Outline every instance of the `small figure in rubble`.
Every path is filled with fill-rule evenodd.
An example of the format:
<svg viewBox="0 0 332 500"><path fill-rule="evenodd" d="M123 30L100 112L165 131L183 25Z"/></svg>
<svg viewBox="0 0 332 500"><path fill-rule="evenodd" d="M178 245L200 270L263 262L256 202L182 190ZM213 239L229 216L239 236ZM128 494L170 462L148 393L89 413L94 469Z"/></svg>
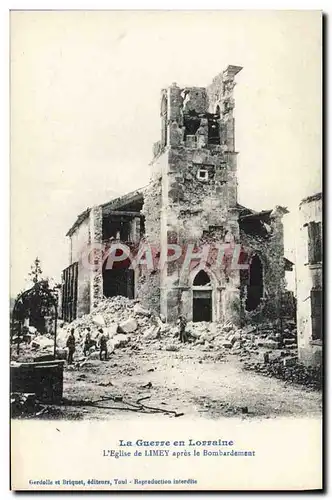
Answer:
<svg viewBox="0 0 332 500"><path fill-rule="evenodd" d="M99 341L100 353L100 360L102 360L103 358L103 354L104 352L104 360L106 361L108 357L107 338L108 337L104 334L103 329L99 329L100 337Z"/></svg>
<svg viewBox="0 0 332 500"><path fill-rule="evenodd" d="M74 328L72 328L69 336L66 343L66 347L68 348L68 356L67 360L68 364L72 364L73 360L73 356L75 351L75 334L74 336L75 331Z"/></svg>
<svg viewBox="0 0 332 500"><path fill-rule="evenodd" d="M180 341L184 343L187 342L188 338L188 336L186 332L186 328L187 322L186 318L184 316L180 315L178 319L177 323L179 327L179 335Z"/></svg>
<svg viewBox="0 0 332 500"><path fill-rule="evenodd" d="M84 346L83 353L84 351L84 356L87 356L92 345L91 338L91 331L90 327L87 327L87 332L85 337Z"/></svg>

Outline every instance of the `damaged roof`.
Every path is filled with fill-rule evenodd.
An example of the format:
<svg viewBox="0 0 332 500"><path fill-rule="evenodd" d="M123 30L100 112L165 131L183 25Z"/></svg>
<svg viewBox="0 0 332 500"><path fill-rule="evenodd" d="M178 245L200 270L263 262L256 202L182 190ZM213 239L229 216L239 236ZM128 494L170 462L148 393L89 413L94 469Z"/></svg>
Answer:
<svg viewBox="0 0 332 500"><path fill-rule="evenodd" d="M237 207L239 211L239 219L242 223L242 229L246 232L255 233L259 236L268 236L269 233L266 230L265 224L268 224L270 216L274 210L265 210L258 212L252 210L237 203ZM285 257L284 258L284 267L285 271L293 271L294 263ZM278 209L283 213L288 213L288 210L284 207L279 207L279 206L275 208ZM248 223L246 226L246 222Z"/></svg>
<svg viewBox="0 0 332 500"><path fill-rule="evenodd" d="M288 209L285 207L281 206L277 206L273 209L258 211L258 212L243 206L237 203L236 208L238 209L239 213L239 220L243 220L247 218L254 219L259 219L265 221L274 213L278 212L283 215L289 213Z"/></svg>
<svg viewBox="0 0 332 500"><path fill-rule="evenodd" d="M84 220L89 216L91 208L86 208L82 213L78 215L76 220L74 224L71 227L66 234L66 236L70 236L73 234L77 227L79 227Z"/></svg>
<svg viewBox="0 0 332 500"><path fill-rule="evenodd" d="M125 194L117 198L111 200L99 206L103 209L103 212L107 212L109 210L119 210L133 203L139 202L143 203L144 199L144 193L146 189L146 186L136 190Z"/></svg>
<svg viewBox="0 0 332 500"><path fill-rule="evenodd" d="M239 212L239 223L240 227L244 232L253 236L256 236L264 238L268 238L271 234L271 219L275 214L284 215L289 213L287 209L281 206L277 206L273 209L267 210L263 210L258 212L250 209L239 204L237 204L237 208Z"/></svg>
<svg viewBox="0 0 332 500"><path fill-rule="evenodd" d="M314 194L305 198L301 201L300 206L303 204L312 202L321 200L322 198L322 192L321 192Z"/></svg>
<svg viewBox="0 0 332 500"><path fill-rule="evenodd" d="M254 219L259 219L264 220L268 218L271 214L273 210L272 209L268 210L264 210L257 212L241 205L237 204L237 208L239 209L239 216L240 220L247 219L247 218Z"/></svg>
<svg viewBox="0 0 332 500"><path fill-rule="evenodd" d="M111 200L103 204L99 205L102 208L103 212L109 210L119 210L124 207L131 203L143 201L144 193L147 186L125 194ZM76 220L66 234L66 236L71 236L75 231L89 215L92 207L88 207L90 208L85 209L82 213L78 215Z"/></svg>

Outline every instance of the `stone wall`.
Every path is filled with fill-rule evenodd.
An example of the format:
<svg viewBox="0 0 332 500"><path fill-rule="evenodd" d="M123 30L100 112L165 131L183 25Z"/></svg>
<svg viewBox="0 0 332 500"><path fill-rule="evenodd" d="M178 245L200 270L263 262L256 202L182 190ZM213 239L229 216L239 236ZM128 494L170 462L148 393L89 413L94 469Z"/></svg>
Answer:
<svg viewBox="0 0 332 500"><path fill-rule="evenodd" d="M144 202L142 212L145 218L145 238L141 240L141 244L147 243L152 250L155 265L154 269L149 269L143 266L141 266L137 275L136 294L144 306L152 310L158 314L160 313L160 275L161 271L158 267L157 263L161 249L161 222L162 200L162 177L161 173L165 159L165 154L164 154L155 159L149 185L146 189L144 195Z"/></svg>
<svg viewBox="0 0 332 500"><path fill-rule="evenodd" d="M222 153L218 147L202 149L172 146L165 154L167 157L162 174L162 199L163 203L161 215L161 240L164 245L174 243L181 245L183 258L186 252L188 244L194 244L199 248L209 240L209 244L223 244L226 236L239 243L238 214L234 207L236 203L236 156ZM170 322L175 321L179 314L184 314L188 320L192 319L193 290L190 283L191 279L192 267L182 267L182 260L169 263L161 276L161 311ZM228 321L237 322L239 318L239 272L235 270L226 277L222 271L212 266L210 270L213 277L213 292L212 296L213 308L213 321ZM207 174L203 180L199 175L203 170Z"/></svg>
<svg viewBox="0 0 332 500"><path fill-rule="evenodd" d="M70 239L70 257L69 264L72 264L76 262L80 259L81 254L87 246L89 239L89 214L75 229L73 233L71 234Z"/></svg>
<svg viewBox="0 0 332 500"><path fill-rule="evenodd" d="M95 307L96 307L103 296L103 287L102 264L103 253L102 248L102 221L103 215L101 206L94 206L90 212L90 224L89 228L90 234L90 242L91 246L94 250L94 259L95 269L90 271L90 312Z"/></svg>
<svg viewBox="0 0 332 500"><path fill-rule="evenodd" d="M86 269L86 265L83 265L82 260L79 260L78 265L78 285L77 308L77 317L80 317L90 312L90 280L91 274L89 269Z"/></svg>
<svg viewBox="0 0 332 500"><path fill-rule="evenodd" d="M220 111L220 125L221 145L226 151L235 152L235 124L233 115L233 111L235 106L234 94L235 82L235 76L240 72L242 68L238 66L234 66L230 65L221 73L214 78L212 82L207 88L207 92L210 112L214 114L218 108Z"/></svg>
<svg viewBox="0 0 332 500"><path fill-rule="evenodd" d="M312 335L312 318L311 295L312 290L322 290L322 263L310 264L308 252L308 223L313 222L322 222L322 198L320 193L307 199L302 202L299 208L299 215L298 242L296 260L296 280L297 302L297 324L298 338L299 358L305 363L309 365L318 365L322 363L322 340L318 340L314 341Z"/></svg>
<svg viewBox="0 0 332 500"><path fill-rule="evenodd" d="M280 317L282 296L285 291L285 275L284 252L284 240L282 218L285 211L279 207L271 213L270 221L271 233L266 237L255 235L250 235L241 230L240 236L242 245L250 257L257 255L263 265L263 280L264 294L261 303L256 310L249 312L245 310L246 292L244 283L242 283L241 306L242 319L247 322L252 320L257 321L262 321L266 319L276 320Z"/></svg>
<svg viewBox="0 0 332 500"><path fill-rule="evenodd" d="M78 262L77 296L77 317L79 317L90 312L90 271L86 266L82 257L88 248L90 237L90 214L76 228L70 238L71 242L71 252L70 261L71 263Z"/></svg>
<svg viewBox="0 0 332 500"><path fill-rule="evenodd" d="M180 88L174 82L168 89L163 91L162 100L162 130L167 126L167 141L160 141L167 146L157 150L152 179L143 210L146 217L146 236L149 241L158 241L162 252L168 244L176 243L182 248L182 258L187 250L187 245L193 243L199 248L208 237L212 243L223 244L224 238L232 236L234 242L239 242L238 214L235 209L237 202L237 158L234 149L233 91L235 74L242 68L231 66L207 88L199 87L190 87ZM158 297L148 290L158 282L160 289L160 310L170 322L177 320L179 314L184 314L188 319L192 318L192 303L193 299L192 280L195 271L192 266L184 269L181 259L166 265L152 276L145 273L140 280L140 295L146 295L149 302L155 306ZM209 269L213 291L213 320L217 321L238 320L240 306L239 302L240 286L239 271L233 271L227 275L212 265ZM220 122L220 134L211 133Z"/></svg>

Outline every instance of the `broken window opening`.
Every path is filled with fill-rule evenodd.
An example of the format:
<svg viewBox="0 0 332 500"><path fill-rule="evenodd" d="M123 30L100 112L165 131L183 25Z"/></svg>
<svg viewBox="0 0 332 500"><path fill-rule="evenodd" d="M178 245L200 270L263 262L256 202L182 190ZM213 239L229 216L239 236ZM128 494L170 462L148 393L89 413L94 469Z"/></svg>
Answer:
<svg viewBox="0 0 332 500"><path fill-rule="evenodd" d="M263 284L263 267L262 263L260 259L257 255L254 255L251 261L249 269L249 281L247 286L246 309L249 312L254 311L260 304L261 300L263 296L264 289Z"/></svg>
<svg viewBox="0 0 332 500"><path fill-rule="evenodd" d="M208 181L209 179L209 174L207 170L202 168L198 170L197 174L197 178L202 181Z"/></svg>
<svg viewBox="0 0 332 500"><path fill-rule="evenodd" d="M129 260L117 263L122 265L115 267L114 265L111 269L107 269L107 258L103 266L103 295L106 297L123 296L133 300L134 296L135 284L134 274L134 270L129 268L130 264Z"/></svg>
<svg viewBox="0 0 332 500"><path fill-rule="evenodd" d="M192 113L189 115L185 115L184 118L184 141L186 141L186 137L189 136L195 136L195 135L197 131L200 126L200 122L201 120L198 116L192 115Z"/></svg>
<svg viewBox="0 0 332 500"><path fill-rule="evenodd" d="M188 136L195 136L202 125L203 119L206 123L207 131L207 145L220 145L221 141L220 127L219 120L220 112L219 108L219 114L215 114L207 113L199 114L192 110L184 114L183 120L184 130L184 140L186 143Z"/></svg>
<svg viewBox="0 0 332 500"><path fill-rule="evenodd" d="M145 225L145 217L142 217L140 220L140 238L141 240L144 236L146 232Z"/></svg>
<svg viewBox="0 0 332 500"><path fill-rule="evenodd" d="M322 290L317 290L313 289L310 294L311 304L311 309L312 331L312 340L322 340Z"/></svg>
<svg viewBox="0 0 332 500"><path fill-rule="evenodd" d="M113 239L120 240L125 242L130 240L130 226L129 221L116 220L109 218L103 218L103 240Z"/></svg>
<svg viewBox="0 0 332 500"><path fill-rule="evenodd" d="M266 239L270 237L271 231L270 226L262 221L258 218L253 216L254 217L249 217L240 218L239 225L240 223L240 229L244 231L247 235L248 234Z"/></svg>
<svg viewBox="0 0 332 500"><path fill-rule="evenodd" d="M218 120L213 119L209 119L208 122L208 144L211 145L220 145L220 129Z"/></svg>
<svg viewBox="0 0 332 500"><path fill-rule="evenodd" d="M310 222L308 225L308 260L309 264L316 264L322 262L322 243L321 226L321 222Z"/></svg>

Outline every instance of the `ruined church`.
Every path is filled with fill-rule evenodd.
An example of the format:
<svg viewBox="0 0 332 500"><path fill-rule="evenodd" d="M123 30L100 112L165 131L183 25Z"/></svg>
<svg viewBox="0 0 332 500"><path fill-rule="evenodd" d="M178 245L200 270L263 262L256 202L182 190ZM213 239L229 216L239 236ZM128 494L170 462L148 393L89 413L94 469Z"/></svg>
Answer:
<svg viewBox="0 0 332 500"><path fill-rule="evenodd" d="M167 322L175 322L181 314L189 321L231 322L239 325L251 320L276 319L280 316L285 285L285 271L292 269L292 264L284 258L283 215L288 211L281 206L258 212L239 204L237 192L237 154L235 144L234 95L235 79L242 67L229 65L223 72L216 76L208 87L180 87L175 83L162 91L160 107L161 129L160 141L154 145L151 178L148 186L105 203L85 210L77 219L67 233L70 244L70 261L62 276L61 310L64 320L70 321L92 311L102 298L120 295L139 300L148 308L163 316ZM154 248L154 257L159 257L165 248L177 246L182 249L223 244L242 247L247 265L234 266L229 272L217 259L206 260L204 267L194 256L189 266L183 266L183 259L167 259L163 267L132 266L130 260L109 268L106 264L105 254L114 241L120 241L135 249L142 241ZM96 247L93 256L95 267L87 266L83 255L90 246Z"/></svg>

